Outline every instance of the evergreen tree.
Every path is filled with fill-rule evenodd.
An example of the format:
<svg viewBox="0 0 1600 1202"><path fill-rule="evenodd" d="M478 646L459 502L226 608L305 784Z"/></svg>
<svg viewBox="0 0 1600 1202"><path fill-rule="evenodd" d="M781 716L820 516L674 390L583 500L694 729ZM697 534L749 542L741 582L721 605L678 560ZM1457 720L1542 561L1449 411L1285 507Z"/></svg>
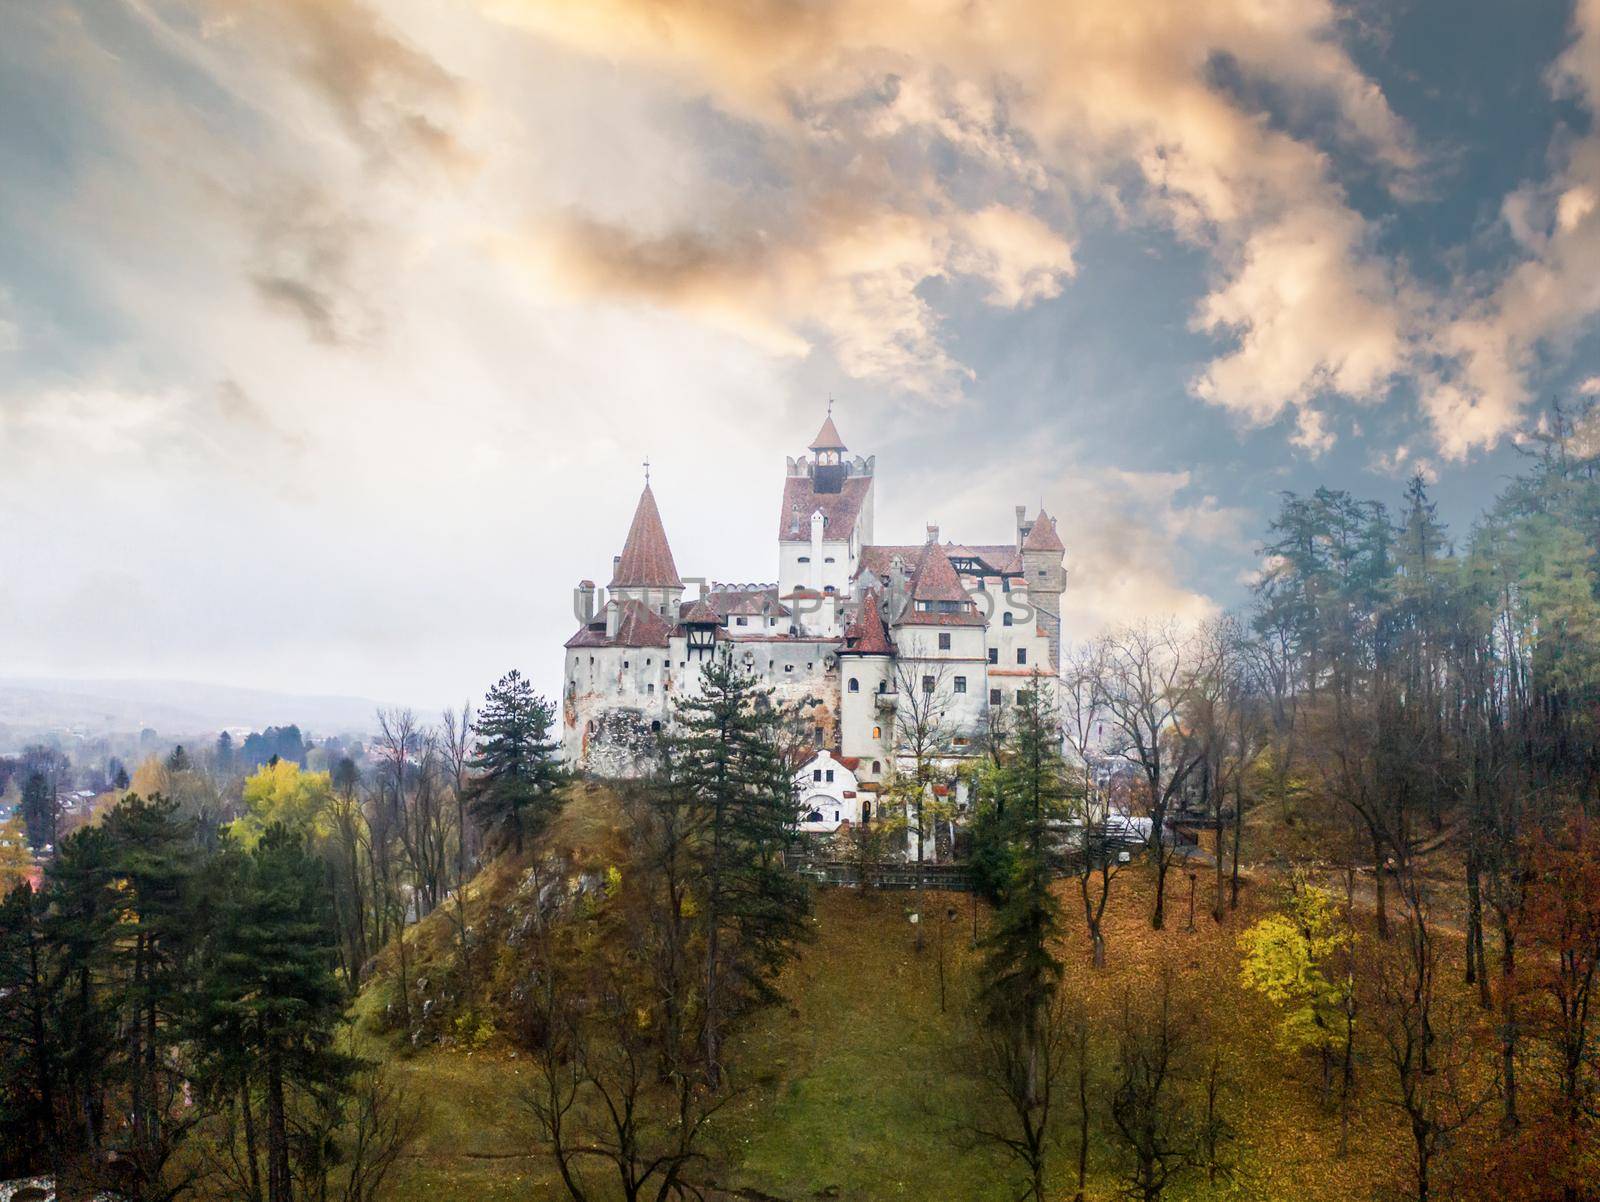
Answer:
<svg viewBox="0 0 1600 1202"><path fill-rule="evenodd" d="M730 1017L745 1005L774 997L770 982L805 933L810 898L805 887L784 865L783 852L792 837L796 811L791 771L781 752L782 715L772 705L772 693L725 648L703 670L700 690L677 704L678 731L668 746L669 791L697 831L698 866L704 898L705 940L701 1039L708 1083L716 1088L722 1075L722 1036Z"/></svg>
<svg viewBox="0 0 1600 1202"><path fill-rule="evenodd" d="M1009 733L987 782L987 816L982 824L984 879L997 909L992 929L983 942L984 956L979 975L978 1075L1006 1107L1005 1118L980 1128L1021 1162L1028 1180L1020 1196L1042 1202L1048 1197L1047 1175L1052 1110L1060 1089L1068 1023L1057 998L1063 968L1053 949L1060 927L1060 904L1051 889L1050 823L1066 814L1069 789L1059 724L1042 678L1035 672L1030 688L1019 691Z"/></svg>
<svg viewBox="0 0 1600 1202"><path fill-rule="evenodd" d="M49 977L49 953L43 937L44 900L27 883L8 892L0 903L0 1016L0 1176L15 1177L53 1168L54 1154L59 1148L56 1122L58 1067L51 1009L52 993Z"/></svg>
<svg viewBox="0 0 1600 1202"><path fill-rule="evenodd" d="M556 715L550 702L538 695L516 669L511 671L489 690L473 728L479 743L470 765L476 774L467 788L469 811L483 830L490 850L521 852L525 840L534 838L546 827L559 808L559 788L565 778L557 759L559 747L551 735Z"/></svg>
<svg viewBox="0 0 1600 1202"><path fill-rule="evenodd" d="M240 1098L245 1116L250 1175L260 1188L252 1110L259 1096L265 1126L263 1151L267 1202L291 1202L295 1195L291 1156L290 1112L293 1092L301 1091L326 1104L343 1093L356 1063L334 1047L334 1033L342 1016L344 996L336 976L337 940L319 863L307 853L299 835L276 825L269 827L249 854L229 848L217 870L222 887L215 930L208 944L202 976L200 1038L214 1082Z"/></svg>
<svg viewBox="0 0 1600 1202"><path fill-rule="evenodd" d="M22 812L29 842L36 850L52 844L55 838L57 822L57 809L54 791L47 776L43 772L36 770L29 773L25 780L22 791Z"/></svg>
<svg viewBox="0 0 1600 1202"><path fill-rule="evenodd" d="M191 984L200 918L193 909L192 883L198 860L192 824L179 818L176 803L157 796L146 799L131 794L109 811L103 824L110 847L110 864L120 904L111 938L114 954L109 985L126 1043L121 1064L129 1092L130 1151L137 1170L146 1185L161 1179L170 1155L193 1119L181 1104L184 1083L176 1050L186 1032L192 995Z"/></svg>
<svg viewBox="0 0 1600 1202"><path fill-rule="evenodd" d="M1036 672L1031 688L1020 690L1012 715L1013 735L1001 759L996 791L1006 799L1003 824L1010 871L1000 888L995 925L986 939L982 990L988 1021L995 1025L1031 1024L1050 1000L1061 978L1062 966L1051 949L1060 929L1060 904L1050 887L1053 874L1049 848L1049 825L1066 814L1069 790L1058 722L1042 680Z"/></svg>
<svg viewBox="0 0 1600 1202"><path fill-rule="evenodd" d="M106 987L111 974L113 940L121 905L113 864L113 844L104 826L81 828L65 839L49 869L46 890L47 909L41 921L43 937L53 958L48 986L54 1009L53 1043L58 1055L62 1142L72 1153L61 1156L55 1166L58 1176L83 1177L98 1165L108 1137L107 1097L116 1068L115 1047L116 1017L108 1002Z"/></svg>

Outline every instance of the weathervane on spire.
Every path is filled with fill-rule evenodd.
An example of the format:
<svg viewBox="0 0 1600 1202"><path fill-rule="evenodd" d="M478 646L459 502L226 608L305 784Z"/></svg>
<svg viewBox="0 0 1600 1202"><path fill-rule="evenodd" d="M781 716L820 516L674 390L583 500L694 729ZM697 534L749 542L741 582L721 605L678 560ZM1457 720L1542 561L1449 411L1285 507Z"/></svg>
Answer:
<svg viewBox="0 0 1600 1202"><path fill-rule="evenodd" d="M647 455L643 462L645 482L646 487L648 487L650 483L650 462Z"/></svg>

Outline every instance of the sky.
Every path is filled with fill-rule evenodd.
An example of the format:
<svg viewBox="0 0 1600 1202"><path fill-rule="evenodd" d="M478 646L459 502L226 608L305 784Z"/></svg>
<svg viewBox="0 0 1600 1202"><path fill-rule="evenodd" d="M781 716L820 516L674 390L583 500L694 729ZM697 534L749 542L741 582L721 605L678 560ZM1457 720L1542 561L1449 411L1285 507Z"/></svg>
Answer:
<svg viewBox="0 0 1600 1202"><path fill-rule="evenodd" d="M1243 603L1278 494L1325 484L1391 502L1420 471L1460 537L1518 464L1517 441L1550 404L1600 395L1600 0L1075 0L809 0L460 0L35 0L0 12L0 676L161 677L439 705L475 696L513 665L554 692L580 577L608 578L649 462L679 570L720 580L772 581L785 456L802 454L829 401L851 452L876 455L878 538L916 542L929 522L963 542L1007 540L1016 503L1053 513L1068 549L1067 629L1076 637L1143 615L1191 618Z"/></svg>

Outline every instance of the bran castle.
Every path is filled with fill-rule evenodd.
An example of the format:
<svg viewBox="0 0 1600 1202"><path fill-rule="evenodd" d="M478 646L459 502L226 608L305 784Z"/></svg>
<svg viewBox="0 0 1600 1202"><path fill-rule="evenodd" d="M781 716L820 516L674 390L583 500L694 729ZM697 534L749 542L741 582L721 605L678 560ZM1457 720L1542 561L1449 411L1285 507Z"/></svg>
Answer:
<svg viewBox="0 0 1600 1202"><path fill-rule="evenodd" d="M1002 544L940 543L938 527L929 525L922 544L885 544L874 541L874 458L849 457L830 413L805 456L789 460L778 519L778 581L774 584L710 584L688 600L648 479L603 598L589 579L578 584L578 611L589 618L566 643L562 717L563 757L574 767L605 776L630 777L645 769L658 732L672 725L675 699L696 689L701 667L725 648L774 690L775 703L799 703L814 734L816 757L801 774L816 786L808 815L822 830L859 817L894 766L906 724L895 717L909 704L938 710L942 760L977 753L981 734L1000 710L1037 678L1058 678L1065 549L1053 522L1042 509L1032 520L1017 506L1014 541Z"/></svg>

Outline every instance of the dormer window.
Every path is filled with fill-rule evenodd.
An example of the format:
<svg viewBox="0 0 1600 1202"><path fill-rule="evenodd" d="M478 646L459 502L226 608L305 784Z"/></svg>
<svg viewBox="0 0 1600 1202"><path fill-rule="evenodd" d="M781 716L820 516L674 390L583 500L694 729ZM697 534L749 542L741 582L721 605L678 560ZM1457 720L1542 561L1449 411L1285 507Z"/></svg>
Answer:
<svg viewBox="0 0 1600 1202"><path fill-rule="evenodd" d="M805 563L809 564L810 560L809 556L801 556L797 559L799 563Z"/></svg>

